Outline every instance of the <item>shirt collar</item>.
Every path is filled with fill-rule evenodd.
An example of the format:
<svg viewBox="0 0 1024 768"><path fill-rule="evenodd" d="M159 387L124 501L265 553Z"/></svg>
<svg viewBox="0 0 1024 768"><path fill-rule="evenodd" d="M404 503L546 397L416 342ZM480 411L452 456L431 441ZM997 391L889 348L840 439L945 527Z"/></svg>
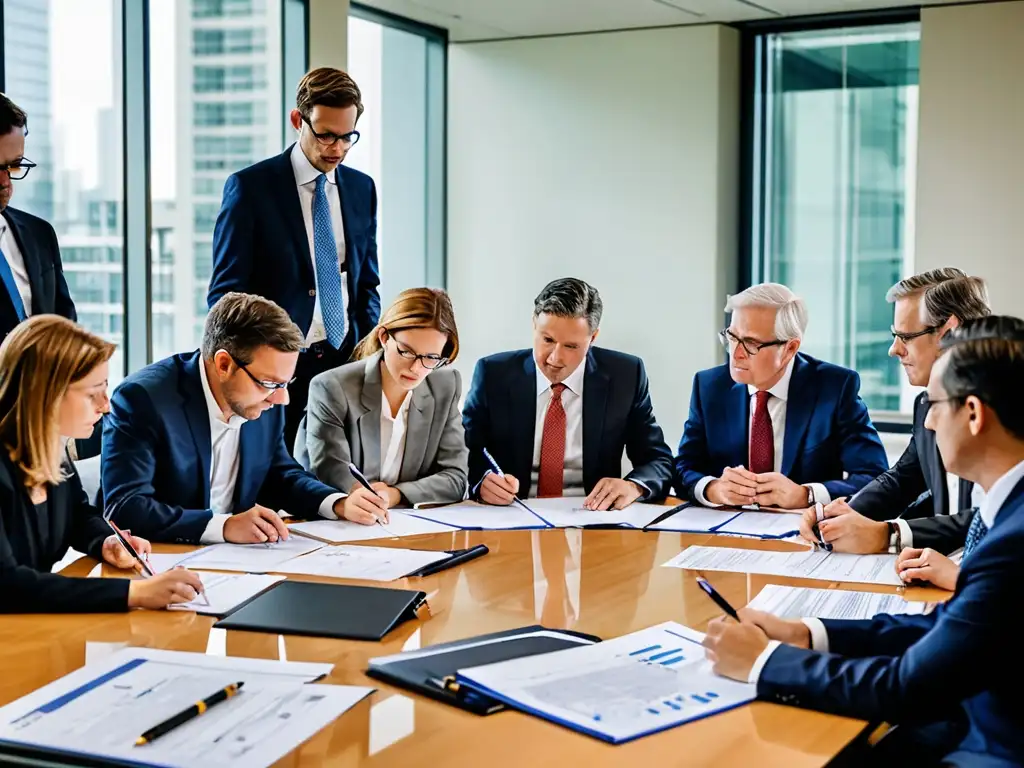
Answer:
<svg viewBox="0 0 1024 768"><path fill-rule="evenodd" d="M573 394L582 397L582 392L587 358L585 357L574 371L562 382ZM536 369L537 397L550 390L551 384L538 366Z"/></svg>
<svg viewBox="0 0 1024 768"><path fill-rule="evenodd" d="M772 387L767 391L773 396L783 401L788 401L788 393L794 365L795 365L795 356L788 364L780 380ZM748 384L748 393L753 396L758 391L757 387Z"/></svg>
<svg viewBox="0 0 1024 768"><path fill-rule="evenodd" d="M405 422L409 409L409 405L412 398L412 392L407 392L396 416L392 419L391 412L391 406L382 388L381 399L381 410L382 418L392 422Z"/></svg>
<svg viewBox="0 0 1024 768"><path fill-rule="evenodd" d="M987 528L992 527L1001 508L1017 485L1024 476L1024 461L1022 461L1001 477L989 488L979 508L979 513Z"/></svg>
<svg viewBox="0 0 1024 768"><path fill-rule="evenodd" d="M200 376L206 402L211 423L216 423L238 431L247 420L243 417L234 413L226 423L223 418L223 413L214 396L210 387L204 359L200 356L199 362Z"/></svg>
<svg viewBox="0 0 1024 768"><path fill-rule="evenodd" d="M324 174L311 164L298 143L294 144L290 153L291 163L294 175L299 186L304 186L315 181L317 177ZM332 184L337 184L335 173L326 174L327 181Z"/></svg>

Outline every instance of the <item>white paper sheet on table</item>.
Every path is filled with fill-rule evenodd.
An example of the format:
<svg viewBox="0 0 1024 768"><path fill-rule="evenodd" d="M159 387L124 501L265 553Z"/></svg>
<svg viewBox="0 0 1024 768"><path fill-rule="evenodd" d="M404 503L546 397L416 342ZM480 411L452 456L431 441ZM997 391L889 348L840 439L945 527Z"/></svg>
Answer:
<svg viewBox="0 0 1024 768"><path fill-rule="evenodd" d="M714 675L704 656L703 634L671 621L601 643L457 671L458 680L519 709L612 743L621 743L753 701L756 695L756 687Z"/></svg>
<svg viewBox="0 0 1024 768"><path fill-rule="evenodd" d="M289 536L288 540L282 540L272 543L243 545L227 543L217 544L185 553L150 555L149 562L155 572L162 572L179 565L195 570L234 571L252 573L267 573L293 558L322 548L326 544L301 536Z"/></svg>
<svg viewBox="0 0 1024 768"><path fill-rule="evenodd" d="M203 584L204 592L209 604L200 596L193 601L169 606L169 610L185 610L203 614L223 616L246 601L278 582L284 580L284 576L253 574L198 572Z"/></svg>
<svg viewBox="0 0 1024 768"><path fill-rule="evenodd" d="M424 519L444 524L465 530L498 530L539 529L551 527L535 514L516 504L505 507L482 504L474 502L463 502L442 507L412 510L408 514Z"/></svg>
<svg viewBox="0 0 1024 768"><path fill-rule="evenodd" d="M896 555L858 555L828 552L823 550L808 550L781 552L715 547L691 546L662 566L697 570L741 572L835 581L842 581L903 586L895 570Z"/></svg>
<svg viewBox="0 0 1024 768"><path fill-rule="evenodd" d="M923 602L909 602L898 594L863 592L847 590L807 588L778 585L766 585L747 606L786 619L811 618L834 619L868 619L879 614L920 614L925 612L927 604Z"/></svg>
<svg viewBox="0 0 1024 768"><path fill-rule="evenodd" d="M756 512L749 511L739 513L726 523L715 530L715 534L730 534L768 538L784 538L799 532L799 526L800 514L783 512Z"/></svg>
<svg viewBox="0 0 1024 768"><path fill-rule="evenodd" d="M693 505L689 505L660 522L649 526L647 530L702 533L712 532L740 514L736 509L722 510Z"/></svg>
<svg viewBox="0 0 1024 768"><path fill-rule="evenodd" d="M276 570L280 573L313 575L338 578L383 581L390 581L402 578L425 566L452 557L449 553L443 552L364 546L332 546L320 549L308 555L291 560Z"/></svg>
<svg viewBox="0 0 1024 768"><path fill-rule="evenodd" d="M630 528L641 529L649 523L669 510L663 505L640 503L634 503L621 510L591 511L582 507L585 496L575 497L539 498L528 499L525 503L540 517L556 528L580 527L595 525L614 525Z"/></svg>
<svg viewBox="0 0 1024 768"><path fill-rule="evenodd" d="M372 688L306 684L331 670L330 664L304 664L136 648L127 648L80 669L0 709L0 739L60 751L170 767L263 768L279 760L372 692ZM230 683L245 682L240 694L145 746L135 748L134 741L144 731Z"/></svg>
<svg viewBox="0 0 1024 768"><path fill-rule="evenodd" d="M367 526L345 520L320 520L297 523L289 526L289 531L294 532L330 543L340 543L383 539L417 535L451 532L458 529L421 518L402 510L389 510L389 521L385 527L378 525Z"/></svg>

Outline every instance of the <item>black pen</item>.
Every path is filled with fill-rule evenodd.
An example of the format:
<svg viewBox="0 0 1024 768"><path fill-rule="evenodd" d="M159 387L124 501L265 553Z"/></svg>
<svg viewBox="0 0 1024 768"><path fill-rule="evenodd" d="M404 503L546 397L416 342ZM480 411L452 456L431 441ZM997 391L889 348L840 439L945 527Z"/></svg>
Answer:
<svg viewBox="0 0 1024 768"><path fill-rule="evenodd" d="M817 538L823 548L830 552L833 548L831 544L825 542L820 531L819 523L824 519L824 506L819 502L814 505L815 507L816 521L812 527L812 531Z"/></svg>
<svg viewBox="0 0 1024 768"><path fill-rule="evenodd" d="M738 622L741 621L736 610L721 596L705 578L699 576L695 579L698 585L719 607Z"/></svg>
<svg viewBox="0 0 1024 768"><path fill-rule="evenodd" d="M131 543L127 535L114 524L111 519L107 518L106 521L121 545L129 555L137 561L144 575L152 578L155 574L146 560L144 560Z"/></svg>
<svg viewBox="0 0 1024 768"><path fill-rule="evenodd" d="M151 742L183 724L201 715L215 705L232 697L237 694L244 684L242 681L229 685L146 731L135 741L135 746L140 746Z"/></svg>
<svg viewBox="0 0 1024 768"><path fill-rule="evenodd" d="M348 465L350 472L357 481L368 491L372 494L379 497L379 494L372 487L368 480L354 464L350 462ZM392 536L397 536L383 525L380 518L375 515L377 524L379 525Z"/></svg>
<svg viewBox="0 0 1024 768"><path fill-rule="evenodd" d="M425 577L465 563L489 553L489 549L486 545L480 544L468 549L451 552L451 557L430 564L410 574L411 577Z"/></svg>

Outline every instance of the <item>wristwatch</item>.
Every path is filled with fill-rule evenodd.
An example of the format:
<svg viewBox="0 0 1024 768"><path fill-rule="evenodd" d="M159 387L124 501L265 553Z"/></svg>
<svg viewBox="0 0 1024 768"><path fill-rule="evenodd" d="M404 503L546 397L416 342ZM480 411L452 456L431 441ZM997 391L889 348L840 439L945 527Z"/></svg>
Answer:
<svg viewBox="0 0 1024 768"><path fill-rule="evenodd" d="M892 521L886 521L889 531L889 543L888 550L889 554L898 554L902 548L901 533L899 525Z"/></svg>

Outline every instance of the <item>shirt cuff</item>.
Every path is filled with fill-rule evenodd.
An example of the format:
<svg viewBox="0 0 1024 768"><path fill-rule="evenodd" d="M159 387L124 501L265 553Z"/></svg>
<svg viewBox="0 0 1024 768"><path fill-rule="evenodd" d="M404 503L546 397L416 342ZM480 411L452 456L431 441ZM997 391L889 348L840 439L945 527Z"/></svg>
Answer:
<svg viewBox="0 0 1024 768"><path fill-rule="evenodd" d="M810 647L812 650L824 653L829 653L829 643L827 631L822 621L816 618L803 618L802 621L810 632Z"/></svg>
<svg viewBox="0 0 1024 768"><path fill-rule="evenodd" d="M698 481L694 487L694 495L697 502L706 507L718 507L722 505L711 503L705 496L704 492L707 486L717 478L709 476L705 476Z"/></svg>
<svg viewBox="0 0 1024 768"><path fill-rule="evenodd" d="M907 522L898 518L890 522L895 523L899 530L902 549L913 548L913 534L912 530Z"/></svg>
<svg viewBox="0 0 1024 768"><path fill-rule="evenodd" d="M469 491L469 497L473 499L479 499L480 488L481 488L483 481L493 470L487 469L481 477L477 484Z"/></svg>
<svg viewBox="0 0 1024 768"><path fill-rule="evenodd" d="M763 668L772 654L781 643L777 640L771 640L768 645L755 661L748 676L748 683L756 685Z"/></svg>
<svg viewBox="0 0 1024 768"><path fill-rule="evenodd" d="M200 538L200 544L206 544L223 543L225 540L223 531L225 524L232 515L226 514L213 514Z"/></svg>
<svg viewBox="0 0 1024 768"><path fill-rule="evenodd" d="M345 498L348 495L344 493L335 493L326 497L321 503L319 509L319 515L323 518L330 520L335 520L339 519L333 508L337 501Z"/></svg>
<svg viewBox="0 0 1024 768"><path fill-rule="evenodd" d="M804 486L811 489L814 498L813 499L815 503L820 503L824 505L829 504L832 500L831 496L826 487L820 483L808 483Z"/></svg>
<svg viewBox="0 0 1024 768"><path fill-rule="evenodd" d="M635 478L625 478L630 482L639 487L641 491L640 501L644 501L651 497L651 490L645 483Z"/></svg>

